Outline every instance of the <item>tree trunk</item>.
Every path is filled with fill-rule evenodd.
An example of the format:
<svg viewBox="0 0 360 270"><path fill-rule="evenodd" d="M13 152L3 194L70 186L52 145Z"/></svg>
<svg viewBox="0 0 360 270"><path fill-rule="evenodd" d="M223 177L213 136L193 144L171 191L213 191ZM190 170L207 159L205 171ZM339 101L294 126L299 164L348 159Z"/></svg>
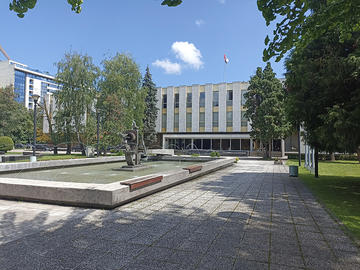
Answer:
<svg viewBox="0 0 360 270"><path fill-rule="evenodd" d="M360 164L360 146L358 146L357 151L357 157Z"/></svg>
<svg viewBox="0 0 360 270"><path fill-rule="evenodd" d="M71 155L71 144L69 143L68 142L67 147L66 154L69 155Z"/></svg>
<svg viewBox="0 0 360 270"><path fill-rule="evenodd" d="M55 145L53 151L54 155L57 155L58 153L58 147L56 146Z"/></svg>
<svg viewBox="0 0 360 270"><path fill-rule="evenodd" d="M316 147L314 148L315 154L314 158L315 160L315 178L319 178L318 167L319 160L318 156L319 158L318 153L318 148Z"/></svg>
<svg viewBox="0 0 360 270"><path fill-rule="evenodd" d="M272 158L272 140L269 140L269 158Z"/></svg>
<svg viewBox="0 0 360 270"><path fill-rule="evenodd" d="M334 153L330 153L330 158L332 162L336 161L335 154Z"/></svg>

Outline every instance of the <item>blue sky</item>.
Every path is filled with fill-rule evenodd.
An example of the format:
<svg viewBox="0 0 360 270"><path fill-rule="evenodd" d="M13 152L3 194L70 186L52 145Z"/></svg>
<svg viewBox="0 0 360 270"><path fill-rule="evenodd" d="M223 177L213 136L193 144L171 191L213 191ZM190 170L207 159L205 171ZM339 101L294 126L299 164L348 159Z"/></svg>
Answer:
<svg viewBox="0 0 360 270"><path fill-rule="evenodd" d="M265 34L271 34L272 29L266 27L265 22L257 8L255 0L184 0L183 4L174 8L161 6L161 0L85 0L81 14L73 13L66 0L38 0L37 6L28 12L23 19L18 18L15 13L8 9L9 0L2 0L0 4L0 22L2 26L0 43L12 59L38 69L55 74L56 70L54 63L60 60L66 51L75 51L92 56L96 64L100 64L103 59L113 56L116 52L131 54L143 73L148 64L157 86L184 85L211 83L227 82L238 81L248 81L258 66L264 67L262 56ZM279 78L284 72L283 62L276 63L272 60L272 65ZM231 60L226 66L224 75L224 53ZM5 58L0 56L1 61Z"/></svg>

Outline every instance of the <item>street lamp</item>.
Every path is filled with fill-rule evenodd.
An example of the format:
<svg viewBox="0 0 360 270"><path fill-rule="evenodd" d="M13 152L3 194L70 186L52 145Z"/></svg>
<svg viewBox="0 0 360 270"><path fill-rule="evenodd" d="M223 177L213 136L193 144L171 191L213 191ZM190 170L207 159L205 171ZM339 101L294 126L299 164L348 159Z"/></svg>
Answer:
<svg viewBox="0 0 360 270"><path fill-rule="evenodd" d="M31 158L31 162L36 162L36 111L37 103L40 97L39 95L35 94L31 96L34 102L34 119L33 121L34 125L34 129L33 146L33 156Z"/></svg>

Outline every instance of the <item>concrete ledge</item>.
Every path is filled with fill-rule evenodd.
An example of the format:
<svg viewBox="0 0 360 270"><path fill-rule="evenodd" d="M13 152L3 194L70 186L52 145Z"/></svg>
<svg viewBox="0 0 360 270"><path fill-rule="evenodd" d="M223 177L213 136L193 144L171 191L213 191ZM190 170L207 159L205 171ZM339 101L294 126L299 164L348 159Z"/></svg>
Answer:
<svg viewBox="0 0 360 270"><path fill-rule="evenodd" d="M172 149L148 149L147 152L148 154L159 155L168 155L173 156L174 154L174 150Z"/></svg>
<svg viewBox="0 0 360 270"><path fill-rule="evenodd" d="M34 170L46 168L55 168L62 167L79 166L90 165L106 163L124 161L126 157L122 156L117 156L115 157L108 157L90 158L76 159L60 160L46 161L30 162L8 163L4 164L0 164L0 172L10 172L19 171Z"/></svg>
<svg viewBox="0 0 360 270"><path fill-rule="evenodd" d="M131 189L131 185L125 183L130 180L115 182L108 184L89 184L69 182L58 182L34 180L27 180L16 178L0 178L0 198L14 199L19 200L32 201L57 204L98 208L111 209L126 203L159 191L195 178L229 166L234 164L235 158L222 158L202 163L202 169L191 173L187 170L177 170L165 172L163 174L149 175L145 178L149 180L140 188L137 186ZM144 176L139 178L131 179L132 183L143 182ZM158 180L162 177L161 181Z"/></svg>

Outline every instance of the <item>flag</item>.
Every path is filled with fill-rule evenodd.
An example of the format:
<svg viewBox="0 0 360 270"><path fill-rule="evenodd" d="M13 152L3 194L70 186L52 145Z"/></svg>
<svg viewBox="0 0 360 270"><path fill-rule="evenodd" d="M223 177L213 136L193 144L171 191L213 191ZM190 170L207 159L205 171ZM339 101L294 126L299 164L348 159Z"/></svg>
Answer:
<svg viewBox="0 0 360 270"><path fill-rule="evenodd" d="M229 63L229 59L227 58L225 54L224 55L224 60L226 64Z"/></svg>

